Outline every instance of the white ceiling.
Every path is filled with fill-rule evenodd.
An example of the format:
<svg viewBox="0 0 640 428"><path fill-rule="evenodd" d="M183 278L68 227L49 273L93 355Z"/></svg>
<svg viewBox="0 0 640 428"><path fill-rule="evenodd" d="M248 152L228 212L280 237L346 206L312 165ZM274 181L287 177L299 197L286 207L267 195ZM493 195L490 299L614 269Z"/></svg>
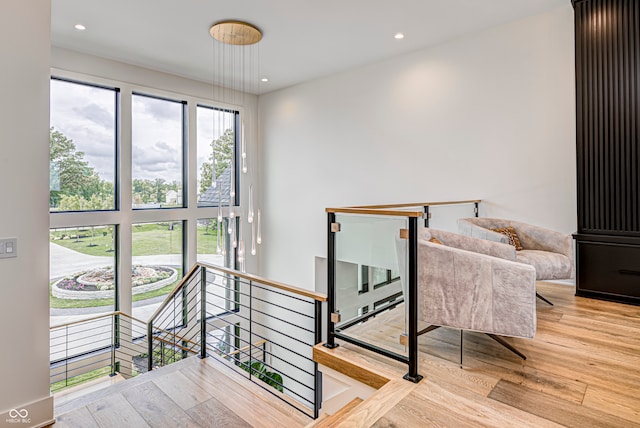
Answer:
<svg viewBox="0 0 640 428"><path fill-rule="evenodd" d="M213 82L212 43L208 30L214 22L229 19L245 20L260 28L264 35L260 45L260 72L271 80L258 86L260 94L371 63L436 44L506 22L568 5L569 0L234 0L52 0L52 45L162 71L205 82ZM405 39L398 41L392 36L397 32L406 33ZM82 32L73 29L76 23L83 23L87 29Z"/></svg>

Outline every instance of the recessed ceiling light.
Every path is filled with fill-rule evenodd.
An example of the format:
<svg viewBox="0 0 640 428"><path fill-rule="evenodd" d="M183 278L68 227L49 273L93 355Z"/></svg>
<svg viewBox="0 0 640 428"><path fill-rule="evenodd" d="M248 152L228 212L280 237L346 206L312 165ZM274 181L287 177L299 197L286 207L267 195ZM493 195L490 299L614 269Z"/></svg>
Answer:
<svg viewBox="0 0 640 428"><path fill-rule="evenodd" d="M83 31L87 28L83 25L81 24L77 24L73 27L77 30L79 31Z"/></svg>
<svg viewBox="0 0 640 428"><path fill-rule="evenodd" d="M269 80L268 78L264 77L260 79L262 83L263 82L268 82Z"/></svg>
<svg viewBox="0 0 640 428"><path fill-rule="evenodd" d="M403 33L399 32L394 35L394 37L395 39L400 40L404 38L405 37Z"/></svg>

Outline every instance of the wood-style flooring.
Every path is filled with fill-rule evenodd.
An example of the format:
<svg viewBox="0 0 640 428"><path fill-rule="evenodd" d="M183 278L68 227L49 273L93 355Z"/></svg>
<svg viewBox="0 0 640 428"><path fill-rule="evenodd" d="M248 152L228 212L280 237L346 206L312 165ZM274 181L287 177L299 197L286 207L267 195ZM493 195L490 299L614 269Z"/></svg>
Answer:
<svg viewBox="0 0 640 428"><path fill-rule="evenodd" d="M337 370L350 373L373 385L385 384L378 391L343 417L340 427L423 427L427 426L458 427L499 426L640 427L640 307L577 297L573 286L539 282L537 290L555 304L550 306L539 300L537 304L537 334L534 340L506 338L527 356L527 361L522 360L483 334L464 332L463 368L459 368L460 330L440 328L419 338L420 354L419 371L425 378L416 385L399 378L407 371L406 366L345 343L332 351L320 346L315 348L315 359ZM403 349L398 343L398 335L404 323L401 310L379 316L349 331L355 335L375 337L378 343L397 350ZM388 380L380 381L381 375Z"/></svg>
<svg viewBox="0 0 640 428"><path fill-rule="evenodd" d="M284 403L278 398L210 358L203 360L193 357L69 401L65 400L55 404L56 423L51 427L58 428L128 427L132 428L155 427L161 428L176 427L228 427L233 428L256 427L303 427L313 420Z"/></svg>
<svg viewBox="0 0 640 428"><path fill-rule="evenodd" d="M527 361L522 360L483 334L465 332L463 368L459 367L459 330L441 328L420 337L420 373L425 377L418 385L401 379L408 369L405 365L345 343L332 350L319 345L314 348L314 356L318 362L365 382L378 390L364 401L355 400L333 417L325 417L314 422L262 389L220 366L215 360L192 358L70 401L61 401L56 406L57 428L66 427L301 427L305 426L326 427L486 427L640 427L640 307L575 297L573 287L539 282L537 290L556 305L550 306L541 301L537 303L538 326L535 340L506 338L526 355ZM403 311L396 309L349 330L355 335L372 337L390 348L402 350L398 337L404 325Z"/></svg>

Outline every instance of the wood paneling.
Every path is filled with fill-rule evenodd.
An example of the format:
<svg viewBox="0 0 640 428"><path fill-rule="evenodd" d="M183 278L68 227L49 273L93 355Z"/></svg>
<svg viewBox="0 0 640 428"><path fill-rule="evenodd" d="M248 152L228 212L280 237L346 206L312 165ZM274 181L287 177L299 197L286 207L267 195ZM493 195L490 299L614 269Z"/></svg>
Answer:
<svg viewBox="0 0 640 428"><path fill-rule="evenodd" d="M577 218L578 222L577 247L577 291L579 295L640 304L640 262L637 256L640 249L637 239L640 234L640 3L636 0L590 0L586 1L574 1L575 17L577 187ZM610 255L602 258L602 251Z"/></svg>
<svg viewBox="0 0 640 428"><path fill-rule="evenodd" d="M580 233L640 235L639 165L640 155L638 144L640 121L640 3L635 0L592 0L575 3L577 128L578 214L578 228Z"/></svg>

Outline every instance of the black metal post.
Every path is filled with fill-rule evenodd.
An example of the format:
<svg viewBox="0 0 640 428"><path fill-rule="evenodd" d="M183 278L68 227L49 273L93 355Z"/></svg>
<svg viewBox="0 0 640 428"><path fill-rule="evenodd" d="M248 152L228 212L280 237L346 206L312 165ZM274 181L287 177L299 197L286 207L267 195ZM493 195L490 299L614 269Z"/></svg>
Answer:
<svg viewBox="0 0 640 428"><path fill-rule="evenodd" d="M116 372L116 356L117 334L117 329L116 325L117 323L116 319L119 315L112 315L112 335L111 358L111 371L110 376L115 376Z"/></svg>
<svg viewBox="0 0 640 428"><path fill-rule="evenodd" d="M417 264L417 253L418 249L417 242L417 217L409 217L408 242L409 247L408 256L408 299L409 317L408 340L408 344L409 372L402 378L417 383L424 377L418 374L418 328L417 279L418 275Z"/></svg>
<svg viewBox="0 0 640 428"><path fill-rule="evenodd" d="M253 291L252 281L250 279L249 284L249 305L248 303L249 312L249 358L247 363L248 367L249 379L251 379L253 370L252 365L252 355L253 351L252 348L253 344L252 331L252 326L253 322L252 317L252 303L253 295L252 291ZM266 360L262 363L266 364Z"/></svg>
<svg viewBox="0 0 640 428"><path fill-rule="evenodd" d="M318 419L322 401L322 374L318 369L318 363L314 361L314 391L315 395L314 400L314 419ZM314 317L315 329L314 327L315 334L314 343L316 345L322 341L322 301L314 300Z"/></svg>
<svg viewBox="0 0 640 428"><path fill-rule="evenodd" d="M152 371L153 367L153 328L152 326L153 320L149 320L147 327L148 353L148 372Z"/></svg>
<svg viewBox="0 0 640 428"><path fill-rule="evenodd" d="M207 284L206 271L206 267L202 266L200 268L200 292L201 296L200 323L200 333L201 337L200 344L201 347L200 352L200 358L203 359L207 357L206 344L207 329L206 326L206 296L207 292L206 288Z"/></svg>
<svg viewBox="0 0 640 428"><path fill-rule="evenodd" d="M475 208L474 209L475 213L475 217L479 217L479 203L477 202L474 203Z"/></svg>
<svg viewBox="0 0 640 428"><path fill-rule="evenodd" d="M314 362L315 369L314 374L315 372L315 389L314 412L314 419L318 419L320 410L322 403L322 372L318 371L317 366L318 368L318 363Z"/></svg>
<svg viewBox="0 0 640 428"><path fill-rule="evenodd" d="M424 226L428 228L429 226L429 217L430 213L429 210L429 206L424 206Z"/></svg>
<svg viewBox="0 0 640 428"><path fill-rule="evenodd" d="M327 331L327 340L324 346L328 348L332 349L338 346L335 342L335 326L332 320L332 315L335 311L336 264L335 241L335 232L332 231L332 225L335 221L336 217L334 213L329 212L328 215L327 232L328 230L327 259Z"/></svg>
<svg viewBox="0 0 640 428"><path fill-rule="evenodd" d="M322 302L314 299L314 321L315 325L314 329L315 333L315 339L314 337L315 343L313 344L319 344L322 340Z"/></svg>

